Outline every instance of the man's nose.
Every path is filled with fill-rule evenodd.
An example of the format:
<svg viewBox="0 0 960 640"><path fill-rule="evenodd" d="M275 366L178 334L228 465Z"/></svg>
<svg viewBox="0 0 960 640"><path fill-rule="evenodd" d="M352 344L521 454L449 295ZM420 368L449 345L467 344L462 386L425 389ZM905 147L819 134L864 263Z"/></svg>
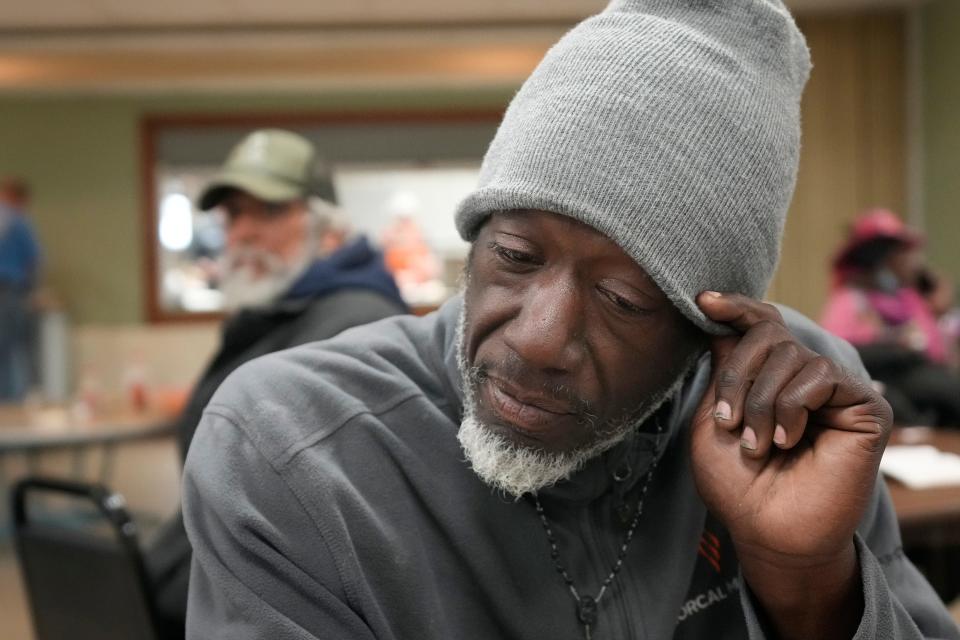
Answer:
<svg viewBox="0 0 960 640"><path fill-rule="evenodd" d="M574 371L582 362L586 349L584 342L584 320L583 295L574 285L563 282L553 282L543 286L533 285L524 295L520 312L506 327L504 337L506 344L530 366L541 370L555 373Z"/></svg>

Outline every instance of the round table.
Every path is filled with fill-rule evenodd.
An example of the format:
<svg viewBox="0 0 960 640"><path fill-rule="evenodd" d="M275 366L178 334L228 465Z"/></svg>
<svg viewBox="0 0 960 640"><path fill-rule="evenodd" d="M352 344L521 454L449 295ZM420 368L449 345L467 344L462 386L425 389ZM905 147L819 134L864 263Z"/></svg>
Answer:
<svg viewBox="0 0 960 640"><path fill-rule="evenodd" d="M5 530L9 514L9 492L14 479L7 474L6 463L11 456L24 456L28 475L37 475L40 457L44 453L55 451L70 451L72 463L71 476L78 480L86 480L86 459L91 451L98 450L102 452L97 478L100 483L108 485L112 474L116 446L120 444L173 435L176 426L169 416L150 411L138 412L123 409L106 411L93 415L66 406L22 405L0 405L0 531Z"/></svg>

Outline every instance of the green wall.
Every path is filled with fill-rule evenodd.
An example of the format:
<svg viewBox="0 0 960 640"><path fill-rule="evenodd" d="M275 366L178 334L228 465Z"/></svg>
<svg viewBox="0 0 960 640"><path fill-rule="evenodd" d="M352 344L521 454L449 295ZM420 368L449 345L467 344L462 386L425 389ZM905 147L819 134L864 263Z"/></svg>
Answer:
<svg viewBox="0 0 960 640"><path fill-rule="evenodd" d="M925 212L930 258L933 265L949 273L956 284L960 284L960 252L957 247L960 240L960 3L956 0L935 0L923 7L923 65Z"/></svg>
<svg viewBox="0 0 960 640"><path fill-rule="evenodd" d="M503 108L514 88L450 92L328 93L313 95L228 95L44 97L0 96L0 176L12 174L26 178L34 188L33 215L46 254L46 279L65 304L75 323L128 323L144 321L143 259L141 212L139 123L143 115L186 113L271 112L305 112L327 110L478 109Z"/></svg>

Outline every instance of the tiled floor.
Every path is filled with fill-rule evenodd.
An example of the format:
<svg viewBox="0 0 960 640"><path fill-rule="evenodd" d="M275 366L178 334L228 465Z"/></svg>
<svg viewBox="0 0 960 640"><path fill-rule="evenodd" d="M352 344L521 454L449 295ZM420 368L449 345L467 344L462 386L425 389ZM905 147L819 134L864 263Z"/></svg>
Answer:
<svg viewBox="0 0 960 640"><path fill-rule="evenodd" d="M124 495L131 510L139 521L148 538L151 525L162 520L176 509L179 491L179 461L173 437L168 439L127 445L117 452L110 487ZM33 640L29 615L16 560L7 534L0 541L0 637L4 640ZM67 455L48 455L40 460L39 471L48 475L69 476L74 470L73 460ZM9 485L10 481L27 471L22 460L5 460L3 481L4 487ZM100 463L95 455L86 460L86 470L90 478L94 478ZM7 529L5 520L0 530Z"/></svg>

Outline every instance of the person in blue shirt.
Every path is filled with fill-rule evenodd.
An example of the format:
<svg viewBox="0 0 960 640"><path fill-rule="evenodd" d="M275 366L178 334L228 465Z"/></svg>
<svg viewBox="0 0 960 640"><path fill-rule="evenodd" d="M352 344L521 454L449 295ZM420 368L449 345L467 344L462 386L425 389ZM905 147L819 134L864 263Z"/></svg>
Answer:
<svg viewBox="0 0 960 640"><path fill-rule="evenodd" d="M30 297L36 283L40 260L40 248L31 224L26 217L26 207L30 191L25 183L16 179L9 179L0 184L0 402L14 402L23 399L29 385L30 373Z"/></svg>

